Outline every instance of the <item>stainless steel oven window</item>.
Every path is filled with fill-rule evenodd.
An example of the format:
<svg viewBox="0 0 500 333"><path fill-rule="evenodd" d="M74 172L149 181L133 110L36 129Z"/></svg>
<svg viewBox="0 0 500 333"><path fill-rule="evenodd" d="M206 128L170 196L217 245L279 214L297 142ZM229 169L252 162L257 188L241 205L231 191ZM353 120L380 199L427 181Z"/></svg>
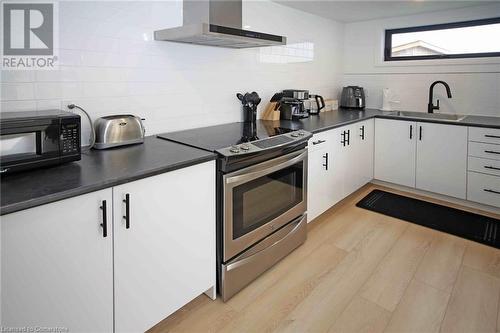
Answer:
<svg viewBox="0 0 500 333"><path fill-rule="evenodd" d="M223 177L224 190L223 203L224 208L223 223L223 261L228 260L296 218L306 212L307 204L307 149L299 151L234 172ZM266 190L281 190L281 201L267 206L264 212L250 213L242 213L243 207L237 206L246 204L233 200L238 198L237 192L240 185L251 184L255 181L265 184L270 182L271 177L281 176L283 182L291 173L296 186L292 190L291 185L291 178L288 178L288 185L276 184ZM246 222L242 223L245 218L241 216L238 221L234 220L235 210L246 216ZM255 200L255 192L245 192ZM289 191L286 198L282 192L286 187ZM270 213L272 208L278 208L274 214ZM300 177L295 174L299 170L303 173ZM238 232L238 228L243 229ZM268 216L265 219L266 212Z"/></svg>

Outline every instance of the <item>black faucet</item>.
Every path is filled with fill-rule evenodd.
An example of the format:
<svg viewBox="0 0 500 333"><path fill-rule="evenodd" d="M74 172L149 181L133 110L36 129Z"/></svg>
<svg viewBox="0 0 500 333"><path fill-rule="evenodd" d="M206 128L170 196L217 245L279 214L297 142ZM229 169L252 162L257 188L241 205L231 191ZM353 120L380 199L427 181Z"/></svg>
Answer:
<svg viewBox="0 0 500 333"><path fill-rule="evenodd" d="M442 81L439 80L432 83L429 89L429 96L428 109L428 113L433 113L435 109L436 110L439 110L439 99L437 100L437 104L435 107L433 104L433 89L436 84L442 84L446 88L447 96L448 98L452 98L452 96L451 91L449 86L446 82Z"/></svg>

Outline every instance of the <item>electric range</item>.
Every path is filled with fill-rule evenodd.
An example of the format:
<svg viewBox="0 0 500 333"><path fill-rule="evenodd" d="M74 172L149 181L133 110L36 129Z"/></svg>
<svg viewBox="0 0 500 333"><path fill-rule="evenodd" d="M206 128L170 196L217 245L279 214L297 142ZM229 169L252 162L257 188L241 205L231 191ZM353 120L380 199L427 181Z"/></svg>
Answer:
<svg viewBox="0 0 500 333"><path fill-rule="evenodd" d="M223 300L227 300L305 241L306 237L307 185L307 143L312 134L302 130L292 130L273 126L264 122L254 123L232 123L157 135L161 138L217 153L217 256L218 290Z"/></svg>

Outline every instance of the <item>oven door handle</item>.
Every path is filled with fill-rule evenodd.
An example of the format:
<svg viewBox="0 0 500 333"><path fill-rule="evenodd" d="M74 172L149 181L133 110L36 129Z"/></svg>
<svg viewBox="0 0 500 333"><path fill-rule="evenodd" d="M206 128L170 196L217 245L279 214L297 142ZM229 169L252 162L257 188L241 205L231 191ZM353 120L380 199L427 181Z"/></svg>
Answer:
<svg viewBox="0 0 500 333"><path fill-rule="evenodd" d="M285 162L281 162L277 164L272 164L271 166L267 166L263 168L259 168L255 171L251 171L241 174L225 178L225 183L228 184L239 183L243 183L266 175L285 168L293 165L306 158L307 156L307 150L300 154L290 159L285 159ZM256 166L250 168L259 167L258 166ZM268 163L267 161L262 164ZM238 173L242 171L240 170Z"/></svg>

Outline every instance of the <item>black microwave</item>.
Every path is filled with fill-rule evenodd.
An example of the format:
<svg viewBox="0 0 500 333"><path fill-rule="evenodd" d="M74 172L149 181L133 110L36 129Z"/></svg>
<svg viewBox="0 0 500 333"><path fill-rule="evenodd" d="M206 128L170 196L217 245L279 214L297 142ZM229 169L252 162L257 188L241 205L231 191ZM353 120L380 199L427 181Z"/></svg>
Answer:
<svg viewBox="0 0 500 333"><path fill-rule="evenodd" d="M42 111L36 111L4 112L0 113L0 173L4 175L16 172L74 161L81 160L81 120L79 115L59 110L46 110Z"/></svg>

